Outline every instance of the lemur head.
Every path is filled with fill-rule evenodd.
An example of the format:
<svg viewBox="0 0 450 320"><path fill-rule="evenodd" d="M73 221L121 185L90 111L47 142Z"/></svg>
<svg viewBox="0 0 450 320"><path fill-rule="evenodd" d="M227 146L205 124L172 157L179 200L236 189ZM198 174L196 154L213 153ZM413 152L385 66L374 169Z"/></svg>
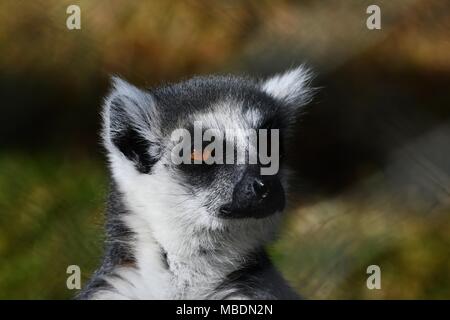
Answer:
<svg viewBox="0 0 450 320"><path fill-rule="evenodd" d="M200 226L214 229L238 221L255 221L269 218L284 209L286 183L283 166L284 146L285 140L299 112L311 97L308 85L310 74L302 66L262 81L232 76L197 77L180 83L149 90L142 90L118 78L113 78L113 87L105 102L103 117L103 137L110 162L113 177L128 207L150 223L177 221L186 226Z"/></svg>

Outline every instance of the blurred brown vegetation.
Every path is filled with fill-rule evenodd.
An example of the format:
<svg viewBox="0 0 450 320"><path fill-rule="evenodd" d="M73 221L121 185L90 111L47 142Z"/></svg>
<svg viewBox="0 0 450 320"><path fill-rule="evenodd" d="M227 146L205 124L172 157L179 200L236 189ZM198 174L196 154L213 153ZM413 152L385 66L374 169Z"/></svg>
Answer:
<svg viewBox="0 0 450 320"><path fill-rule="evenodd" d="M65 269L68 264L80 264L86 278L98 260L101 243L101 216L106 179L98 136L100 104L108 86L108 75L118 74L139 85L151 86L204 73L248 73L262 77L306 61L317 72L315 86L322 88L300 123L291 158L296 174L292 180L291 212L283 234L271 251L279 267L306 298L450 298L450 292L450 122L450 4L439 0L367 1L139 1L6 1L0 2L0 160L0 298L65 298L74 295L65 288ZM369 264L379 264L382 271L382 290L369 291L365 286L366 269ZM371 31L366 28L366 7L378 3L382 12L382 30ZM66 7L77 3L81 8L81 30L66 29Z"/></svg>

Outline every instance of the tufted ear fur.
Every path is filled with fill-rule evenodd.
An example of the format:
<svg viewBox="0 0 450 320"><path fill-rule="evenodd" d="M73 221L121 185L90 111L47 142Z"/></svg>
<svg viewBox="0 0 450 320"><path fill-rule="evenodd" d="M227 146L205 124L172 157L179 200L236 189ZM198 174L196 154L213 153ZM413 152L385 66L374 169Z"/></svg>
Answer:
<svg viewBox="0 0 450 320"><path fill-rule="evenodd" d="M114 155L121 154L134 164L135 168L142 173L149 173L154 163L158 160L159 154L159 123L154 100L149 92L140 89L117 77L112 77L112 90L105 100L103 112L103 141L110 157Z"/></svg>
<svg viewBox="0 0 450 320"><path fill-rule="evenodd" d="M311 71L302 65L294 69L289 70L281 74L277 74L262 82L261 89L274 98L284 103L288 116L293 116L297 115L299 110L312 99L313 91L314 91L310 86L312 75Z"/></svg>

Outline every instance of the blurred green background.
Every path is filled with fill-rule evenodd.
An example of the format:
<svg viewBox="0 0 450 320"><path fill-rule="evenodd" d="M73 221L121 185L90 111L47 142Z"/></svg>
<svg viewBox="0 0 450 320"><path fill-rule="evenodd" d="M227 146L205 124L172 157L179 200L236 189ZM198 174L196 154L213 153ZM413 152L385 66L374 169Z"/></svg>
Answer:
<svg viewBox="0 0 450 320"><path fill-rule="evenodd" d="M138 85L151 86L205 73L247 73L263 77L306 61L317 73L314 84L320 91L299 124L295 142L290 154L294 174L290 196L291 204L282 235L270 249L276 265L305 298L346 299L450 299L450 2L434 0L362 1L102 1L19 1L1 0L0 8L0 299L66 299L76 294L66 288L66 266L74 264L81 266L84 283L100 261L102 244L102 226L108 175L98 133L100 104L108 88L108 75L117 74ZM366 29L366 8L371 4L380 5L382 30ZM371 263L381 267L382 290L368 290L366 269ZM73 3L81 7L81 30L68 30L66 8Z"/></svg>

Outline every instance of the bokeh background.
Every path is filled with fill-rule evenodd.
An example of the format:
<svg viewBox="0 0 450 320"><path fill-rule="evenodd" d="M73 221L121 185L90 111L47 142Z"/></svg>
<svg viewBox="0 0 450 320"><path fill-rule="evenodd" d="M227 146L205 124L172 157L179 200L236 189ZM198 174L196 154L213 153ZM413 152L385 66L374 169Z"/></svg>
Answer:
<svg viewBox="0 0 450 320"><path fill-rule="evenodd" d="M450 299L450 2L437 0L353 1L117 1L24 1L2 0L0 4L0 299L62 299L74 297L75 292L66 288L66 266L74 264L81 266L84 282L100 261L102 242L102 226L108 175L98 133L100 104L107 90L109 74L119 74L137 85L152 86L204 73L247 73L261 77L306 62L317 74L313 85L320 89L299 124L295 142L289 150L294 175L290 197L291 203L282 235L270 249L276 265L305 298L342 299ZM366 29L366 8L371 4L380 5L382 30ZM366 268L372 264L381 266L382 290L368 290ZM68 30L66 8L73 3L81 7L81 30Z"/></svg>

